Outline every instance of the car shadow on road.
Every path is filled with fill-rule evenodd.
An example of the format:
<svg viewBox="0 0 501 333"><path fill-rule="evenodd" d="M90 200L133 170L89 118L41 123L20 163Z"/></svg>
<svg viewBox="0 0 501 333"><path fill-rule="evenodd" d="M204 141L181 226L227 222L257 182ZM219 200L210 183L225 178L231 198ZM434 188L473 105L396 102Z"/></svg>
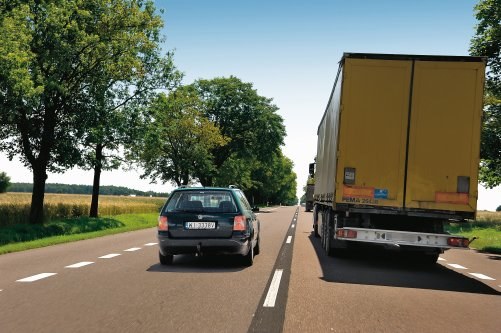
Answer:
<svg viewBox="0 0 501 333"><path fill-rule="evenodd" d="M320 238L315 238L312 233L309 238L317 254L323 273L322 279L327 282L369 285L437 290L496 295L501 295L498 291L477 280L449 269L439 264L425 266L416 264L410 257L400 253L373 249L363 251L358 250L343 258L329 257L322 248Z"/></svg>
<svg viewBox="0 0 501 333"><path fill-rule="evenodd" d="M248 267L243 265L241 256L232 255L224 256L216 256L209 255L205 256L185 255L176 255L172 265L162 265L158 263L149 267L146 271L151 272L165 272L188 273L210 273L233 272L238 272Z"/></svg>

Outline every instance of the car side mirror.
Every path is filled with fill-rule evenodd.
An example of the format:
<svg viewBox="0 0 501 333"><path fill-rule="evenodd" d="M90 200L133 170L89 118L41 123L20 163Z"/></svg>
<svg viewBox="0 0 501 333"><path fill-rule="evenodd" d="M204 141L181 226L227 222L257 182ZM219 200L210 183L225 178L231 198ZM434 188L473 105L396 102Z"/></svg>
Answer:
<svg viewBox="0 0 501 333"><path fill-rule="evenodd" d="M252 212L257 213L255 212L259 212L259 207L253 207L252 210Z"/></svg>

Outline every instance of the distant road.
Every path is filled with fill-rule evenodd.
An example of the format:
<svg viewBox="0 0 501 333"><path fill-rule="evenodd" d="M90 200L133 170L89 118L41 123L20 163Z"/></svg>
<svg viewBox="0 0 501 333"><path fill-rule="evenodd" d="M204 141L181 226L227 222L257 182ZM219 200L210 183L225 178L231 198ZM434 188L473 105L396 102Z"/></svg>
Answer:
<svg viewBox="0 0 501 333"><path fill-rule="evenodd" d="M295 216L297 207L279 207L259 215L262 227L261 254L257 256L252 267L243 267L237 258L176 256L172 267L161 266L158 262L155 228L0 256L0 332L278 332L497 332L501 326L501 256L482 255L471 251L451 251L442 256L444 260L431 268L417 268L403 260L396 261L390 254L360 255L345 259L327 257L320 248L320 241L311 235L311 213L305 213L303 206Z"/></svg>

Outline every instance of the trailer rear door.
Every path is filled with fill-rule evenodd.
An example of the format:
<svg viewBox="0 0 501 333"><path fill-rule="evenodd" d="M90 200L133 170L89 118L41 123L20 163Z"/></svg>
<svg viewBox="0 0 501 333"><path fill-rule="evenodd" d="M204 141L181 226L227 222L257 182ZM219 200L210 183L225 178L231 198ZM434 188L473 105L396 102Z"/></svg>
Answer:
<svg viewBox="0 0 501 333"><path fill-rule="evenodd" d="M415 61L412 93L411 120L410 124L407 179L405 206L409 208L472 212L476 211L477 191L477 173L479 162L479 143L482 111L484 64L480 62Z"/></svg>
<svg viewBox="0 0 501 333"><path fill-rule="evenodd" d="M404 200L404 186L409 100L412 66L412 61L394 61L370 59L354 59L346 58L344 66L344 81L342 93L336 179L336 188L335 199L336 203L350 203L403 208Z"/></svg>

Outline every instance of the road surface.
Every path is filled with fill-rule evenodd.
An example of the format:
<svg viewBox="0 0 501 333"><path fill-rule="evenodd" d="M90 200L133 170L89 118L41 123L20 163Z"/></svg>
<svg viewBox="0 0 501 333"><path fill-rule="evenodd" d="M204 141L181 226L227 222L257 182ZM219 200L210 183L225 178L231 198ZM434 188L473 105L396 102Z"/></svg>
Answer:
<svg viewBox="0 0 501 333"><path fill-rule="evenodd" d="M428 268L417 267L410 262L391 253L358 254L344 259L327 257L320 247L320 240L311 236L311 213L306 213L302 207L279 207L259 215L262 231L261 250L252 267L244 267L235 257L208 257L176 256L172 267L159 265L155 228L0 256L0 332L477 332L499 332L501 325L501 256L480 254L473 251L447 251L436 266Z"/></svg>

